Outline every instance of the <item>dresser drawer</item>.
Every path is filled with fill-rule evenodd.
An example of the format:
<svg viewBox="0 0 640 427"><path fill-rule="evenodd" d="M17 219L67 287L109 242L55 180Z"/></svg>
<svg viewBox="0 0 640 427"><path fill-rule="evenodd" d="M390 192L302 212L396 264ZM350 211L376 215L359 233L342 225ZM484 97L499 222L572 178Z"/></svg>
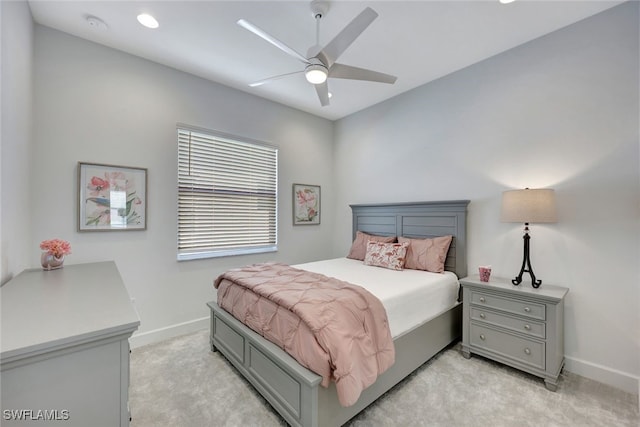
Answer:
<svg viewBox="0 0 640 427"><path fill-rule="evenodd" d="M545 305L543 304L527 302L515 299L509 299L482 292L472 291L471 298L471 304L478 306L488 307L527 317L534 319L542 320L546 319Z"/></svg>
<svg viewBox="0 0 640 427"><path fill-rule="evenodd" d="M475 323L471 323L470 328L470 345L479 349L483 349L491 352L543 370L545 369L545 344L543 343L518 337L508 333L491 329Z"/></svg>
<svg viewBox="0 0 640 427"><path fill-rule="evenodd" d="M487 323L539 338L545 339L545 324L546 323L521 319L474 307L471 310L470 316L472 320L479 322Z"/></svg>

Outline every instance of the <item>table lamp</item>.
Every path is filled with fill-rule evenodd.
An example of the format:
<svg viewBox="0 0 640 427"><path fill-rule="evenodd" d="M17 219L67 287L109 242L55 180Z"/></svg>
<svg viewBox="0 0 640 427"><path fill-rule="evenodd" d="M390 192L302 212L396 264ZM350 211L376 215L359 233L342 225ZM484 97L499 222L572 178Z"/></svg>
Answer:
<svg viewBox="0 0 640 427"><path fill-rule="evenodd" d="M556 217L555 194L553 189L527 189L522 190L511 190L503 192L502 198L501 217L501 222L513 222L524 223L524 252L521 270L517 276L512 280L513 285L519 285L522 281L522 277L525 272L530 273L533 288L537 288L541 285L542 281L536 278L531 266L530 255L530 246L529 223L556 223Z"/></svg>

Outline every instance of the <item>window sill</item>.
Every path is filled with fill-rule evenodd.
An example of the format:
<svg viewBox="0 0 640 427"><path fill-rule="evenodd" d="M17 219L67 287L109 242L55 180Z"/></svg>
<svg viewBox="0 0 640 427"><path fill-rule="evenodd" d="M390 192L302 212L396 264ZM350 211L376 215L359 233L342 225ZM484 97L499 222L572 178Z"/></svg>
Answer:
<svg viewBox="0 0 640 427"><path fill-rule="evenodd" d="M192 260L213 258L252 254L273 252L277 252L277 245L272 246L255 248L251 248L233 249L213 251L209 251L186 253L181 253L177 254L177 261L187 261Z"/></svg>

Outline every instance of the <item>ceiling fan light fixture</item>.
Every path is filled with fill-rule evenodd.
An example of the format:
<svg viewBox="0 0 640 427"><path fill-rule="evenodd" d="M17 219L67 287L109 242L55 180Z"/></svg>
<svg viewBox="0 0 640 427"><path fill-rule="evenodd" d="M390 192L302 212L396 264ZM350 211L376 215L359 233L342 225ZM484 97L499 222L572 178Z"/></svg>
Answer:
<svg viewBox="0 0 640 427"><path fill-rule="evenodd" d="M305 76L308 82L314 84L322 84L327 80L328 74L327 68L322 65L316 64L312 64L307 66L305 70Z"/></svg>

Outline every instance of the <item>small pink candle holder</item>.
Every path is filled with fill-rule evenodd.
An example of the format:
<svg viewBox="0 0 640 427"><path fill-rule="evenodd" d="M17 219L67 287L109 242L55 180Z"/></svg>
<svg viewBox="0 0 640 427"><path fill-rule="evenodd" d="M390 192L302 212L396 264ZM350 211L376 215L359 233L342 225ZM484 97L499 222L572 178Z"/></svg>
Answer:
<svg viewBox="0 0 640 427"><path fill-rule="evenodd" d="M479 270L480 281L485 282L489 282L491 273L491 266L481 266L480 265Z"/></svg>

